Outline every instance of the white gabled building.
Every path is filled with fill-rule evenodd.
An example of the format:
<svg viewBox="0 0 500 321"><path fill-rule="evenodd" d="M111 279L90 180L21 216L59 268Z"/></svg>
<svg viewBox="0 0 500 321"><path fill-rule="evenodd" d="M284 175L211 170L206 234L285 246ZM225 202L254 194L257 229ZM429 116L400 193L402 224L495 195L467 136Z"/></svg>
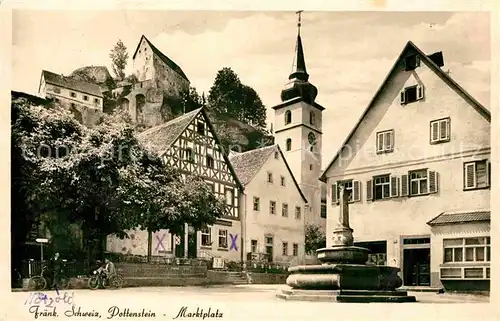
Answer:
<svg viewBox="0 0 500 321"><path fill-rule="evenodd" d="M244 239L243 250L247 261L260 261L265 260L278 263L287 263L302 262L304 257L304 217L307 201L298 184L278 144L241 153L231 154L230 161L240 181L244 185L243 199L244 208L239 209L242 213L242 234Z"/></svg>
<svg viewBox="0 0 500 321"><path fill-rule="evenodd" d="M356 243L372 250L371 262L379 264L387 264L400 267L404 286L441 286L450 289L489 290L490 266L490 160L490 112L472 97L440 68L444 65L442 52L426 55L412 43L408 42L384 81L337 154L333 158L320 178L328 185L327 246L331 245L330 235L334 226L333 218L338 210L337 185L342 184L351 190L350 220Z"/></svg>

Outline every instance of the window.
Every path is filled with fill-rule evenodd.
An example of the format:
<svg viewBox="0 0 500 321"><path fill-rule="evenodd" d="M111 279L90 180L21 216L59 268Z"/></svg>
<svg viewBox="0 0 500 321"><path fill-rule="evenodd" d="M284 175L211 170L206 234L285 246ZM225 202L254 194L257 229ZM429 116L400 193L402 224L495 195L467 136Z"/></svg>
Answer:
<svg viewBox="0 0 500 321"><path fill-rule="evenodd" d="M405 60L404 59L405 71L410 71L415 69L420 66L420 57L417 55L413 55L406 57Z"/></svg>
<svg viewBox="0 0 500 321"><path fill-rule="evenodd" d="M284 203L282 205L282 216L284 217L288 217L288 204Z"/></svg>
<svg viewBox="0 0 500 321"><path fill-rule="evenodd" d="M257 240L251 240L251 252L253 253L257 253L258 249L258 245Z"/></svg>
<svg viewBox="0 0 500 321"><path fill-rule="evenodd" d="M204 123L200 122L198 122L197 125L197 133L201 135L204 135L205 131L205 128Z"/></svg>
<svg viewBox="0 0 500 321"><path fill-rule="evenodd" d="M444 255L443 263L470 262L490 262L491 258L490 237L476 237L472 238L443 239Z"/></svg>
<svg viewBox="0 0 500 321"><path fill-rule="evenodd" d="M281 176L281 186L285 186L285 177L283 176Z"/></svg>
<svg viewBox="0 0 500 321"><path fill-rule="evenodd" d="M71 107L74 108L76 108L76 104L75 103L71 103Z"/></svg>
<svg viewBox="0 0 500 321"><path fill-rule="evenodd" d="M86 95L83 95L83 97L84 101L88 101L89 99L90 98Z"/></svg>
<svg viewBox="0 0 500 321"><path fill-rule="evenodd" d="M218 247L223 249L227 249L228 248L227 235L227 230L219 230L218 239Z"/></svg>
<svg viewBox="0 0 500 321"><path fill-rule="evenodd" d="M450 118L444 118L446 119L435 120L430 122L430 140L431 144L446 142L450 141Z"/></svg>
<svg viewBox="0 0 500 321"><path fill-rule="evenodd" d="M279 152L276 151L274 154L274 158L277 159L279 159Z"/></svg>
<svg viewBox="0 0 500 321"><path fill-rule="evenodd" d="M76 93L74 92L70 92L70 96L73 98L76 98Z"/></svg>
<svg viewBox="0 0 500 321"><path fill-rule="evenodd" d="M267 182L272 184L273 182L273 178L272 173L268 172L267 175Z"/></svg>
<svg viewBox="0 0 500 321"><path fill-rule="evenodd" d="M327 209L326 202L322 202L321 206L320 217L323 218L327 218Z"/></svg>
<svg viewBox="0 0 500 321"><path fill-rule="evenodd" d="M101 101L97 98L95 98L94 101L95 104L99 104L100 102Z"/></svg>
<svg viewBox="0 0 500 321"><path fill-rule="evenodd" d="M401 179L401 196L411 196L424 195L432 193L437 193L438 189L438 173L427 169L420 170L410 171L408 175L403 175ZM391 176L391 184L393 183L392 180L396 178ZM394 187L391 185L391 194Z"/></svg>
<svg viewBox="0 0 500 321"><path fill-rule="evenodd" d="M490 163L486 160L477 161L464 163L464 189L473 189L489 187L490 185L491 174L490 169Z"/></svg>
<svg viewBox="0 0 500 321"><path fill-rule="evenodd" d="M211 236L211 229L207 227L201 230L201 245L204 246L210 246L212 245Z"/></svg>
<svg viewBox="0 0 500 321"><path fill-rule="evenodd" d="M253 197L253 210L255 211L259 211L260 209L260 199L257 197Z"/></svg>
<svg viewBox="0 0 500 321"><path fill-rule="evenodd" d="M286 151L290 151L292 147L292 141L289 137L286 141Z"/></svg>
<svg viewBox="0 0 500 321"><path fill-rule="evenodd" d="M402 105L418 101L419 100L423 99L424 94L423 93L423 86L418 85L414 85L406 88L400 92L400 102Z"/></svg>
<svg viewBox="0 0 500 321"><path fill-rule="evenodd" d="M376 149L377 153L385 153L392 152L394 148L394 130L388 130L386 131L378 132L376 136L377 141L376 144Z"/></svg>
<svg viewBox="0 0 500 321"><path fill-rule="evenodd" d="M313 169L313 165L311 164L309 166L311 172Z"/></svg>
<svg viewBox="0 0 500 321"><path fill-rule="evenodd" d="M309 115L309 121L311 125L315 125L315 114L312 110Z"/></svg>
<svg viewBox="0 0 500 321"><path fill-rule="evenodd" d="M294 243L293 246L293 256L298 256L298 244Z"/></svg>
<svg viewBox="0 0 500 321"><path fill-rule="evenodd" d="M374 199L377 200L381 199L390 198L390 177L389 175L386 175L382 176L376 177L373 179L374 189Z"/></svg>
<svg viewBox="0 0 500 321"><path fill-rule="evenodd" d="M274 201L270 201L269 206L269 210L270 214L276 214L276 202Z"/></svg>
<svg viewBox="0 0 500 321"><path fill-rule="evenodd" d="M282 255L284 256L288 256L288 243L286 242L282 242Z"/></svg>
<svg viewBox="0 0 500 321"><path fill-rule="evenodd" d="M209 168L213 169L214 167L214 160L212 156L208 155L206 155L206 166Z"/></svg>
<svg viewBox="0 0 500 321"><path fill-rule="evenodd" d="M229 188L226 188L225 194L226 196L226 204L229 205L233 205L234 199L234 193L233 189Z"/></svg>
<svg viewBox="0 0 500 321"><path fill-rule="evenodd" d="M55 102L58 103L60 102L60 99L59 98L55 98Z"/></svg>
<svg viewBox="0 0 500 321"><path fill-rule="evenodd" d="M191 148L187 148L186 150L185 148L184 155L185 159L191 162L194 162L194 156L193 152Z"/></svg>
<svg viewBox="0 0 500 321"><path fill-rule="evenodd" d="M297 206L295 208L295 219L296 219L300 220L301 218L301 207Z"/></svg>
<svg viewBox="0 0 500 321"><path fill-rule="evenodd" d="M340 200L340 190L338 187L342 184L347 191L349 196L348 202L359 202L361 197L360 188L361 188L361 184L358 180L350 180L338 181L332 185L332 204L338 204ZM371 201L372 190L371 179L367 185L368 189L368 193L367 198Z"/></svg>
<svg viewBox="0 0 500 321"><path fill-rule="evenodd" d="M285 113L285 125L290 124L292 119L291 115L291 111L289 110L288 109Z"/></svg>

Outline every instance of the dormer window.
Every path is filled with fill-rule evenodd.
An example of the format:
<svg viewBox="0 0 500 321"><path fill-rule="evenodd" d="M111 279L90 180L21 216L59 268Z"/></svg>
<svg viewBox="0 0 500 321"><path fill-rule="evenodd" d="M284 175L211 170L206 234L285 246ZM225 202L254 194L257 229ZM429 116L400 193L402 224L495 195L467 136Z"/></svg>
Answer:
<svg viewBox="0 0 500 321"><path fill-rule="evenodd" d="M311 111L309 116L310 120L310 124L313 125L315 125L315 113Z"/></svg>
<svg viewBox="0 0 500 321"><path fill-rule="evenodd" d="M405 71L409 71L414 70L418 67L420 66L420 60L419 56L415 54L416 55L413 55L406 57L404 61Z"/></svg>
<svg viewBox="0 0 500 321"><path fill-rule="evenodd" d="M405 89L400 92L400 102L402 105L407 104L414 102L415 102L424 98L424 90L423 86L419 85L413 85L415 86L410 86L405 88Z"/></svg>
<svg viewBox="0 0 500 321"><path fill-rule="evenodd" d="M289 110L288 109L285 113L285 125L290 124L291 122L292 117L291 116L291 111Z"/></svg>

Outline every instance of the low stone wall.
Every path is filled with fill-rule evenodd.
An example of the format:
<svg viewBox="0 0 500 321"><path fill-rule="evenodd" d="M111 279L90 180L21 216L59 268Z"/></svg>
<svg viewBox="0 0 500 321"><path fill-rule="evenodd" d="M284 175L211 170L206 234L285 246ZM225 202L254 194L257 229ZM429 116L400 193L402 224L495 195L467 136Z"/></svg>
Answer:
<svg viewBox="0 0 500 321"><path fill-rule="evenodd" d="M207 266L173 265L160 264L118 263L114 266L120 271L120 275L124 278L150 277L159 278L163 277L168 278L172 278L179 277L177 278L196 277L206 277L207 273Z"/></svg>
<svg viewBox="0 0 500 321"><path fill-rule="evenodd" d="M288 274L263 273L249 273L250 275L252 284L286 284L286 280L288 276Z"/></svg>

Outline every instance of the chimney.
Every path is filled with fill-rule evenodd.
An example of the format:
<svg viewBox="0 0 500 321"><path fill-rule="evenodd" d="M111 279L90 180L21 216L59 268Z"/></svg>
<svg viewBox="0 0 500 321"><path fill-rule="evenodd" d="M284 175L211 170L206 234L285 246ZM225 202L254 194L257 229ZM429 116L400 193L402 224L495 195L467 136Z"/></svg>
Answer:
<svg viewBox="0 0 500 321"><path fill-rule="evenodd" d="M443 55L441 51L434 53L430 55L428 55L428 59L429 58L439 67L443 67L444 65L444 60Z"/></svg>

